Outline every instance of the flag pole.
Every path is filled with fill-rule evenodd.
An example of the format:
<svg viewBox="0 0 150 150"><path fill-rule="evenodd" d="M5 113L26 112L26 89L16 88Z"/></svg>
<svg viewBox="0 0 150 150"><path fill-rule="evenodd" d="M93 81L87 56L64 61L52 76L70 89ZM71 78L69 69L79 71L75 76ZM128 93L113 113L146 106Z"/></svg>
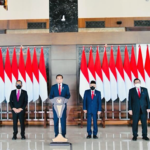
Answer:
<svg viewBox="0 0 150 150"><path fill-rule="evenodd" d="M126 118L128 121L128 101L126 97Z"/></svg>
<svg viewBox="0 0 150 150"><path fill-rule="evenodd" d="M30 115L29 112L30 114L29 107L29 101L28 103L28 120L30 120Z"/></svg>
<svg viewBox="0 0 150 150"><path fill-rule="evenodd" d="M119 119L121 119L121 102L119 98Z"/></svg>
<svg viewBox="0 0 150 150"><path fill-rule="evenodd" d="M7 103L7 120L9 120L9 116L8 107L8 101Z"/></svg>
<svg viewBox="0 0 150 150"><path fill-rule="evenodd" d="M114 119L114 101L112 99L112 111L113 111L112 115L112 119Z"/></svg>
<svg viewBox="0 0 150 150"><path fill-rule="evenodd" d="M105 119L107 119L107 103L105 98Z"/></svg>
<svg viewBox="0 0 150 150"><path fill-rule="evenodd" d="M43 109L43 100L42 103L42 121L43 119L43 112L44 114Z"/></svg>
<svg viewBox="0 0 150 150"><path fill-rule="evenodd" d="M35 103L35 120L37 120L36 117L36 100Z"/></svg>
<svg viewBox="0 0 150 150"><path fill-rule="evenodd" d="M1 121L2 119L2 102L1 104Z"/></svg>

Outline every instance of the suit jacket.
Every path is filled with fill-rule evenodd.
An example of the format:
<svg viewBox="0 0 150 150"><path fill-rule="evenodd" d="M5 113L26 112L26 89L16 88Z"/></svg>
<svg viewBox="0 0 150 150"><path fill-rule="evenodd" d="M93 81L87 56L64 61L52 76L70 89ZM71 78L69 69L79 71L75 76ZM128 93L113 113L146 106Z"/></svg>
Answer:
<svg viewBox="0 0 150 150"><path fill-rule="evenodd" d="M10 95L10 102L9 102L11 109L14 108L22 108L24 111L26 107L28 102L28 96L26 91L21 89L21 93L19 99L19 101L17 101L17 97L16 90L12 90L11 94Z"/></svg>
<svg viewBox="0 0 150 150"><path fill-rule="evenodd" d="M83 105L83 110L87 110L87 113L97 113L97 111L101 111L101 92L100 92L96 90L95 91L93 100L91 97L91 90L86 90L84 94Z"/></svg>
<svg viewBox="0 0 150 150"><path fill-rule="evenodd" d="M51 99L56 98L54 97L59 97L60 96L65 98L68 99L70 98L70 93L69 88L67 84L62 84L61 96L60 94L59 96L58 85L59 84L56 84L52 86L51 89L49 97Z"/></svg>
<svg viewBox="0 0 150 150"><path fill-rule="evenodd" d="M145 113L146 115L147 111L145 110L150 109L150 104L148 92L146 88L142 87L141 86L141 91L140 98L139 98L136 88L133 88L129 90L129 97L128 106L128 110L132 110L133 112L133 114L138 114L136 113L140 112L140 107L142 111L142 113Z"/></svg>

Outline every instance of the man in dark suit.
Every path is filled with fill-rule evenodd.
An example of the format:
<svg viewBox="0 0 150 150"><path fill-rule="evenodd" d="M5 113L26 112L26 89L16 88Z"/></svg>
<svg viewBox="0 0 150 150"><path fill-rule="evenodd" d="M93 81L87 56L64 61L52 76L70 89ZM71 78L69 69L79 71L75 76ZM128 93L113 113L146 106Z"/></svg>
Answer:
<svg viewBox="0 0 150 150"><path fill-rule="evenodd" d="M141 120L142 126L142 135L144 140L149 140L149 138L147 136L147 113L149 113L150 111L150 104L148 92L146 88L142 87L141 86L141 82L137 77L135 80L134 78L134 83L135 87L129 90L129 97L128 106L129 114L132 115L133 121L132 128L133 136L132 140L135 141L137 140L138 132L138 124L139 120Z"/></svg>
<svg viewBox="0 0 150 150"><path fill-rule="evenodd" d="M55 97L59 97L57 96L63 97L67 99L71 98L70 97L70 94L68 85L64 84L63 81L63 76L60 74L59 73L56 77L56 80L57 84L54 84L51 88L51 89L50 93L49 98L52 99ZM62 115L61 122L61 128L62 132L61 132L63 137L65 137L66 133L66 115L67 105L65 104L66 105ZM58 134L58 123L59 119L58 118L55 109L54 111L54 106L53 108L53 114L54 120L54 124L55 138Z"/></svg>
<svg viewBox="0 0 150 150"><path fill-rule="evenodd" d="M97 125L97 115L100 115L101 111L101 93L99 91L95 90L96 84L96 82L95 81L91 81L90 84L90 89L85 91L84 96L83 103L83 107L84 113L87 113L87 131L88 135L87 137L88 139L91 138L92 131L91 130L91 120L93 117L93 129L94 127L93 134L93 138L96 139L98 138L97 135L98 130Z"/></svg>
<svg viewBox="0 0 150 150"><path fill-rule="evenodd" d="M25 90L21 89L22 85L22 81L18 80L16 83L16 87L17 89L12 91L10 95L10 101L9 103L12 110L13 122L13 128L14 132L13 135L12 140L16 140L17 138L18 129L17 122L18 124L18 119L19 119L21 126L21 134L22 138L20 139L25 139L25 127L24 123L25 109L27 105L28 101L28 99L27 92Z"/></svg>

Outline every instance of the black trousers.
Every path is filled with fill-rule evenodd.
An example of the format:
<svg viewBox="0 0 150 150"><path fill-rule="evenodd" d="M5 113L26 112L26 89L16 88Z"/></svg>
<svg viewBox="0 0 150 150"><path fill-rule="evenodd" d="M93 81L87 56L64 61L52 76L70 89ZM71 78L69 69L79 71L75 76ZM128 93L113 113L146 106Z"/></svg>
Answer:
<svg viewBox="0 0 150 150"><path fill-rule="evenodd" d="M13 111L12 110L13 120L13 127L14 133L13 131L14 136L16 136L18 132L18 127L17 122L18 124L18 119L19 119L21 127L21 136L24 136L25 134L25 126L24 122L25 116L25 112L23 111L19 112L21 113L16 113Z"/></svg>
<svg viewBox="0 0 150 150"><path fill-rule="evenodd" d="M131 118L133 118L133 122L132 127L133 136L137 137L138 135L138 124L139 120L141 120L142 126L142 135L143 137L147 137L147 113L145 114L144 112L144 115L140 109L140 112L132 115L134 116Z"/></svg>

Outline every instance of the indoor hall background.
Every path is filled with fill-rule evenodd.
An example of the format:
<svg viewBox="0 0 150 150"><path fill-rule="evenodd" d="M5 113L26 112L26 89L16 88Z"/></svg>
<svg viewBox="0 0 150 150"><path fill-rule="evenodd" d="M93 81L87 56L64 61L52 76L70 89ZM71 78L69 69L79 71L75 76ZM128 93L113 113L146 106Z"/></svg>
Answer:
<svg viewBox="0 0 150 150"><path fill-rule="evenodd" d="M79 74L81 58L83 47L84 46L85 46L86 55L87 61L87 65L88 63L90 46L92 46L93 53L94 59L95 61L95 57L97 45L50 45L52 46L44 46L44 54L47 74L48 84L48 93L49 93L51 85L55 84L56 83L55 78L58 73L63 74L64 78L64 83L68 84L70 89L71 97L69 100L68 104L67 113L68 114L67 119L67 124L70 125L75 125L76 123L73 119L74 117L72 113L72 109L80 107L82 106L82 100L79 94ZM111 113L113 114L105 114L106 119L110 118L114 119L119 117L119 119L128 120L127 101L125 100L121 102L118 99L113 102L111 100L107 102L105 102L104 98L102 101L103 106L101 106L107 110L119 110L122 112L118 114ZM43 109L41 100L37 100L36 103L36 110L35 108L35 104L34 102L30 102L30 106L29 110L33 112L34 113L28 113L30 119L33 120L37 120L37 121L42 119L42 114L38 113L36 115L36 111L41 111L45 109L47 107L48 109L52 107L48 100L43 103ZM6 120L11 119L11 111L9 108L9 114L7 117L7 106L6 102L2 102L2 108L0 112L2 121ZM104 46L105 45L99 45L100 57L102 63L103 58ZM124 61L124 53L125 45L120 45L120 48L122 57L122 61ZM41 48L41 46L36 46L35 44L37 54L38 62ZM109 61L111 45L107 45L107 49L106 47L108 60ZM23 46L24 61L25 60L26 61L27 46ZM114 55L116 61L116 57L118 45L116 44L117 45L113 45ZM8 45L10 54L10 59L12 59L12 57L14 46L9 47ZM6 51L7 47L2 47L3 59L5 60ZM129 53L129 57L131 57L131 50L132 44L127 44L128 51ZM16 46L17 58L19 62L19 58L20 46ZM34 46L28 46L30 47L31 57L32 58ZM53 121L51 118L51 125L53 125ZM134 45L133 43L134 47L135 49L135 43Z"/></svg>

